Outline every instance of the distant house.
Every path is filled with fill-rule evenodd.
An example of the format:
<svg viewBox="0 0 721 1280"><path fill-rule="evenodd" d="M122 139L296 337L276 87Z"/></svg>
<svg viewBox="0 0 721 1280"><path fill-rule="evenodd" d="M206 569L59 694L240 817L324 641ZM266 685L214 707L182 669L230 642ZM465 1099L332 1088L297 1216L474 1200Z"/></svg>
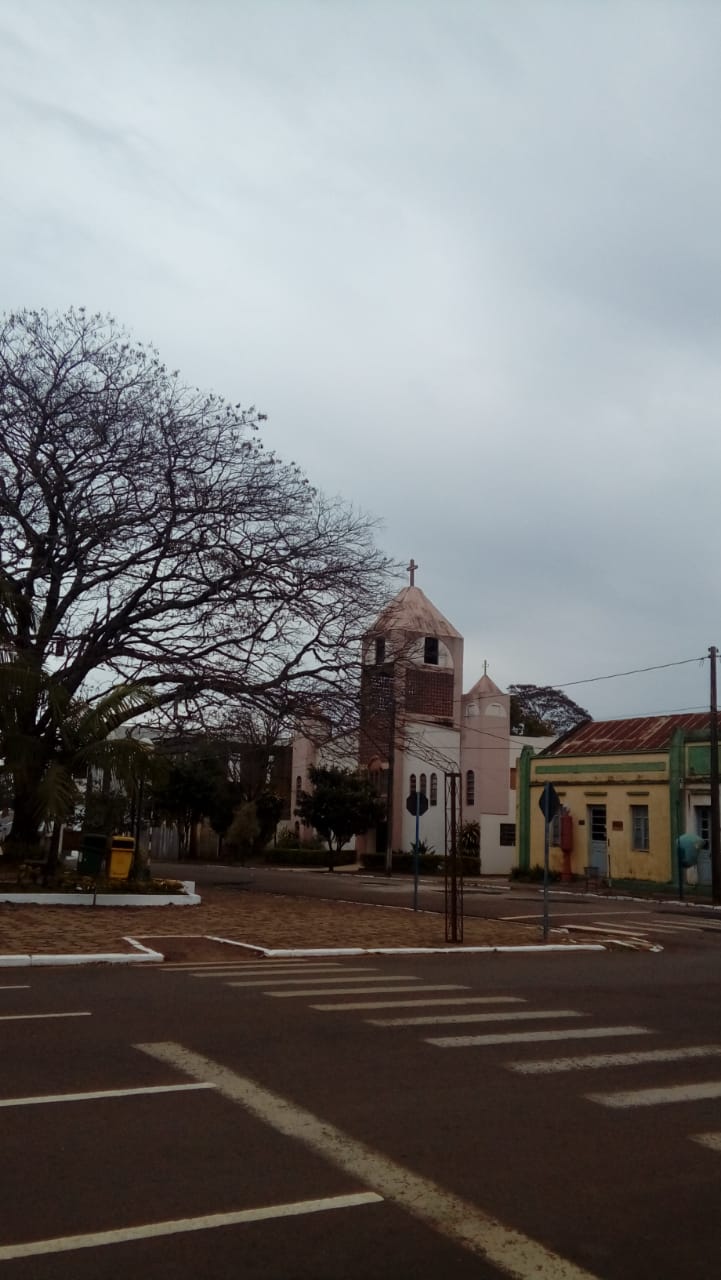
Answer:
<svg viewBox="0 0 721 1280"><path fill-rule="evenodd" d="M707 713L636 718L580 724L537 755L529 748L522 750L517 773L518 864L521 871L544 862L544 819L538 803L545 783L552 782L564 809L551 826L550 868L563 872L564 860L561 842L570 846L567 864L572 874L582 874L590 866L602 877L668 882L676 878L676 840L681 833L693 833L708 841L710 832L709 719ZM698 879L710 883L710 860L707 852L700 853Z"/></svg>

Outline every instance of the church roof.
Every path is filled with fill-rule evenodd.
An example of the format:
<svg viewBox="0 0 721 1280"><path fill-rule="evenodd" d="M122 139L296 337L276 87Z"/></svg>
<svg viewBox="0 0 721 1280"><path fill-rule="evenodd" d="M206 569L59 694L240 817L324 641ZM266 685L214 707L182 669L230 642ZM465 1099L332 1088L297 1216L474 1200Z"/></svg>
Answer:
<svg viewBox="0 0 721 1280"><path fill-rule="evenodd" d="M460 634L428 598L420 588L415 585L404 587L380 613L369 634L398 630L415 634L458 639L462 638Z"/></svg>
<svg viewBox="0 0 721 1280"><path fill-rule="evenodd" d="M497 695L503 695L503 692L485 672L464 697L471 698L482 696Z"/></svg>

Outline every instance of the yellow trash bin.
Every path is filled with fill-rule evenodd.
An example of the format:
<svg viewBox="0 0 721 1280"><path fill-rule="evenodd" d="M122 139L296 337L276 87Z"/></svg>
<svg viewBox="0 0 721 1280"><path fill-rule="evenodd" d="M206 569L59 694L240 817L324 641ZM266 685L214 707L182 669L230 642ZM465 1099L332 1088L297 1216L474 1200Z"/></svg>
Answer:
<svg viewBox="0 0 721 1280"><path fill-rule="evenodd" d="M129 836L113 835L111 839L108 874L111 880L123 880L128 879L133 860L135 848L135 839Z"/></svg>

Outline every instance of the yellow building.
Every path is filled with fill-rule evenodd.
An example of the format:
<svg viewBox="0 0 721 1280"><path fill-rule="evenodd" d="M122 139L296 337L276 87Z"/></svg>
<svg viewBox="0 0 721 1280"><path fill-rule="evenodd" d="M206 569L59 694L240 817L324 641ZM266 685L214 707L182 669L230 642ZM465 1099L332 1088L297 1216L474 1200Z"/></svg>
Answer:
<svg viewBox="0 0 721 1280"><path fill-rule="evenodd" d="M543 864L545 825L539 802L545 783L553 784L563 807L550 826L550 867L566 877L584 875L590 866L599 877L667 882L677 878L676 841L686 831L709 841L710 805L709 772L709 717L705 713L648 717L581 724L537 755L525 748L518 764L517 817L519 869L523 871ZM706 850L699 856L698 879L710 883L710 859Z"/></svg>

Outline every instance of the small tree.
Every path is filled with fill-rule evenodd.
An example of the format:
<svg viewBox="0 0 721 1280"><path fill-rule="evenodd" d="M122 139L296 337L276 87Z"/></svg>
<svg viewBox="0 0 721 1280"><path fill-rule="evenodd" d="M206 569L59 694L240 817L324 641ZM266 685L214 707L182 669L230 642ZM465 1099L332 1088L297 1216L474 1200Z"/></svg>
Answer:
<svg viewBox="0 0 721 1280"><path fill-rule="evenodd" d="M379 823L384 815L384 805L366 776L358 772L336 767L312 766L309 772L313 792L301 791L295 812L307 826L313 827L328 844L329 854L329 872L334 870L336 856L355 835L362 834Z"/></svg>

